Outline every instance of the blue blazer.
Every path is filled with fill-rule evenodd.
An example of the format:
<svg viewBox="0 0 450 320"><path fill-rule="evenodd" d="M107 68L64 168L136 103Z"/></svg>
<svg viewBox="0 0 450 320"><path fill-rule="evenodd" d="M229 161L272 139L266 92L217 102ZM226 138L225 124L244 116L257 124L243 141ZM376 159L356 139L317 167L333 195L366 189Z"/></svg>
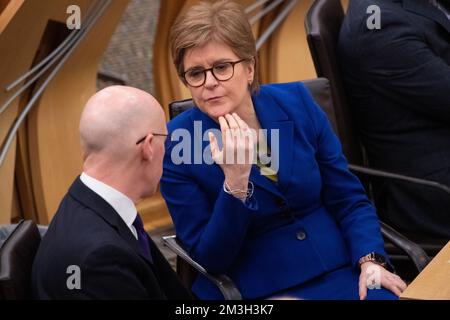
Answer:
<svg viewBox="0 0 450 320"><path fill-rule="evenodd" d="M279 129L279 157L271 161L278 161L279 167L277 184L260 174L258 166L253 165L250 178L255 188L252 198L245 204L223 191L224 174L218 164L201 164L177 163L176 154L186 159L192 154L191 162L209 153L206 130L219 129L219 125L197 108L184 112L168 123L168 129L174 138L174 129L185 128L180 132L189 133L195 141L188 143L181 138L179 144L173 143L166 151L161 189L170 211L178 237L190 255L210 272L227 274L235 281L244 298L255 298L267 296L277 291L301 284L314 278L340 268L351 266L356 268L360 257L373 251L385 255L384 247L377 216L359 180L349 171L338 140L332 130L325 114L318 106L301 82L265 85L252 98L257 116L263 129ZM199 276L191 289L199 298L208 299L222 298L219 292L205 277ZM273 137L268 134L268 143L272 150L271 141ZM186 147L181 150L181 143Z"/></svg>

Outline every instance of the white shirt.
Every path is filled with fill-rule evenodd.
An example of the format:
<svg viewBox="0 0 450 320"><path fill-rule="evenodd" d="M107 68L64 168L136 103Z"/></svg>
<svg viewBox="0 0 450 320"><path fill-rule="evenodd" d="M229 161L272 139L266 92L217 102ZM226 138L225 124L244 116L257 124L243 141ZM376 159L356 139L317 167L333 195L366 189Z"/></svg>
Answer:
<svg viewBox="0 0 450 320"><path fill-rule="evenodd" d="M138 238L137 231L133 225L134 219L135 221L137 215L137 211L135 206L132 200L119 191L96 179L90 176L83 172L80 177L80 179L86 186L97 194L113 207L113 208L119 215L125 223L129 228L137 240Z"/></svg>

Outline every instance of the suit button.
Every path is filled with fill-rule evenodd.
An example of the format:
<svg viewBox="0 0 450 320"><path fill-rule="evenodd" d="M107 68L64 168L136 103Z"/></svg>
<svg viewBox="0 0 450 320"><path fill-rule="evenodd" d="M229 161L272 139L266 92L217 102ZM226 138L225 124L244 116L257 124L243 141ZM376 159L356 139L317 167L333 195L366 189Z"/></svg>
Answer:
<svg viewBox="0 0 450 320"><path fill-rule="evenodd" d="M306 237L306 232L303 230L299 230L296 234L297 239L301 241L305 239Z"/></svg>

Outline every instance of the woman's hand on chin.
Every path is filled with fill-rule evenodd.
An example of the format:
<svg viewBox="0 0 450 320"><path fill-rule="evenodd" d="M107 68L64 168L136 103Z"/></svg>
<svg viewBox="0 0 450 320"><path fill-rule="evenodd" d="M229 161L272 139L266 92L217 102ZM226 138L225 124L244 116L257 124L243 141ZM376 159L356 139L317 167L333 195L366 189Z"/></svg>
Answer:
<svg viewBox="0 0 450 320"><path fill-rule="evenodd" d="M254 157L254 137L248 125L235 113L231 114L227 114L218 118L222 135L222 139L223 145L222 150L219 149L216 137L211 131L209 135L212 157L215 162L220 166L224 173L226 186L232 190L246 190L248 186L249 177Z"/></svg>

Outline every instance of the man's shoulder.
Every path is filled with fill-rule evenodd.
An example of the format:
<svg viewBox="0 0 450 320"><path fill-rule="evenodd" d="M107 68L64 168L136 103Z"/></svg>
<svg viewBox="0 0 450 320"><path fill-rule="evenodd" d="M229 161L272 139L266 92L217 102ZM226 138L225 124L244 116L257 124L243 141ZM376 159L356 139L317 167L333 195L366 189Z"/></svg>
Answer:
<svg viewBox="0 0 450 320"><path fill-rule="evenodd" d="M103 275L108 276L108 272L124 272L123 265L132 265L137 259L137 254L133 255L133 250L122 240L106 227L102 227L98 224L75 223L69 226L55 219L56 224L52 224L44 238L36 256L33 266L32 279L35 296L39 298L76 298L78 293L68 289L68 283L78 275L81 280L81 285L86 289L87 281L98 281ZM97 288L93 286L89 290Z"/></svg>
<svg viewBox="0 0 450 320"><path fill-rule="evenodd" d="M344 25L348 28L344 28L343 31L350 30L356 32L356 31L364 33L383 33L383 29L386 29L392 25L403 24L414 26L414 20L420 19L420 16L404 8L403 0L358 0L356 1L350 1L350 2L344 21ZM381 22L379 26L371 28L370 25L377 21Z"/></svg>
<svg viewBox="0 0 450 320"><path fill-rule="evenodd" d="M68 193L63 199L57 211L52 220L46 233L43 238L41 246L43 250L49 251L46 254L58 256L62 258L67 257L72 258L77 257L77 261L81 259L91 251L96 249L103 243L121 243L120 238L116 230L110 225L93 209L79 202Z"/></svg>
<svg viewBox="0 0 450 320"><path fill-rule="evenodd" d="M95 264L104 260L109 257L110 261L127 259L130 257L123 257L123 252L131 251L125 242L113 228L105 222L90 208L84 206L73 200L70 196L66 196L61 204L40 244L33 266L33 276L35 285L55 286L59 288L70 272L73 272L77 268L85 270L87 263ZM70 210L66 205L70 203Z"/></svg>
<svg viewBox="0 0 450 320"><path fill-rule="evenodd" d="M375 8L379 8L381 11L385 10L391 12L401 12L405 11L403 8L403 0L354 0L349 2L348 12L354 10L360 14L354 16L362 18L369 16L369 14L373 13Z"/></svg>
<svg viewBox="0 0 450 320"><path fill-rule="evenodd" d="M384 57L391 50L401 50L405 47L397 44L407 42L409 43L423 38L423 32L420 21L425 18L403 8L403 0L359 0L357 1L351 1L340 31L338 46L338 52L344 60L343 64L345 68L356 68L357 62L367 60L366 56L373 57L375 55Z"/></svg>

